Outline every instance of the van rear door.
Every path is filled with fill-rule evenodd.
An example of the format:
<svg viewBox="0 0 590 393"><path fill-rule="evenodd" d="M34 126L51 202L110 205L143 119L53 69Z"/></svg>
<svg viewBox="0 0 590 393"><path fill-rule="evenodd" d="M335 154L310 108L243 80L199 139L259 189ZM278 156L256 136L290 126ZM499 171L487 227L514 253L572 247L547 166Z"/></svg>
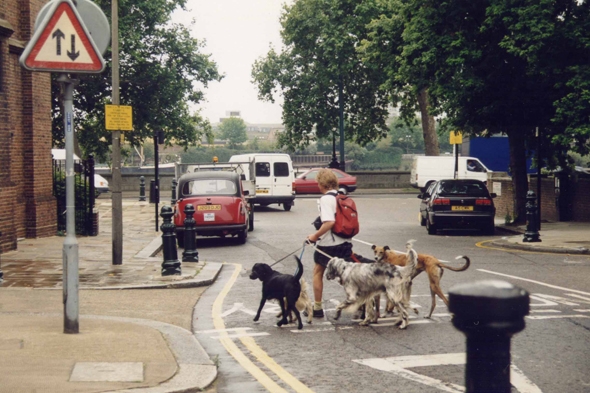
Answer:
<svg viewBox="0 0 590 393"><path fill-rule="evenodd" d="M293 170L290 162L285 159L281 157L273 157L273 166L272 170L274 179L273 180L273 192L272 190L274 196L287 196L292 194L292 184L294 180Z"/></svg>
<svg viewBox="0 0 590 393"><path fill-rule="evenodd" d="M255 164L256 190L256 195L267 196L271 196L273 191L272 189L273 185L272 178L272 164L271 160L269 156L263 157L257 157Z"/></svg>

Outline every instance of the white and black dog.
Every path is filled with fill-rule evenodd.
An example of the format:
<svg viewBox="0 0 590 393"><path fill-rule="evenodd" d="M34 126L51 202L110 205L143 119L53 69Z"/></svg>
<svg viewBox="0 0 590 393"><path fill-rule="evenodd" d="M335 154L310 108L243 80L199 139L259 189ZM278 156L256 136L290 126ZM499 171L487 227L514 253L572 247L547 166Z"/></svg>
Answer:
<svg viewBox="0 0 590 393"><path fill-rule="evenodd" d="M332 258L327 265L326 277L329 281L337 278L346 291L347 299L337 306L335 320L339 318L343 309L352 312L356 311L359 307L366 304L367 315L360 325L367 325L371 322L376 322L376 318L371 304L375 296L384 293L399 313L399 318L396 322L401 323L400 329L406 329L409 316L407 310L410 306L411 280L415 274L417 263L417 254L412 247L412 240L406 244L407 252L406 266L402 267L380 262L370 264L347 262L339 258Z"/></svg>
<svg viewBox="0 0 590 393"><path fill-rule="evenodd" d="M288 323L287 316L292 312L296 315L298 322L298 329L302 329L302 322L299 310L297 309L296 304L301 292L301 287L300 280L303 274L303 266L299 258L296 257L298 267L295 275L283 274L273 270L269 265L262 263L256 263L253 267L252 272L249 277L253 280L258 279L262 280L262 298L256 315L254 321L258 321L262 310L267 300L275 299L280 303L282 319L278 321L277 326L281 326Z"/></svg>

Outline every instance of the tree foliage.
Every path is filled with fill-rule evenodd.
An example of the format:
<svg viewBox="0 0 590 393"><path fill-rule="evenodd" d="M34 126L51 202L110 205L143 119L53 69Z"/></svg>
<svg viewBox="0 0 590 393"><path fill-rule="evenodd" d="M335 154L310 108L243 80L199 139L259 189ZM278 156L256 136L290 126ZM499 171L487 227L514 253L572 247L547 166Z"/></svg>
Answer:
<svg viewBox="0 0 590 393"><path fill-rule="evenodd" d="M228 140L230 147L234 148L238 145L248 140L247 133L246 134L247 127L243 119L236 117L232 117L224 119L219 126L219 136L223 139Z"/></svg>
<svg viewBox="0 0 590 393"><path fill-rule="evenodd" d="M291 149L306 145L317 138L328 138L339 129L339 105L343 103L345 122L345 139L362 145L385 136L388 130L385 124L388 103L387 95L378 88L384 80L382 71L370 64L363 63L356 49L367 33L366 25L376 16L374 1L359 2L352 0L299 0L290 6L286 6L281 18L282 29L281 34L286 48L279 54L271 48L267 55L255 62L252 72L253 81L257 85L261 99L273 102L278 91L284 96L283 115L285 130L278 143ZM341 103L339 96L340 88L343 94Z"/></svg>
<svg viewBox="0 0 590 393"><path fill-rule="evenodd" d="M120 68L120 104L132 106L134 131L126 133L126 139L136 146L141 144L144 139L152 136L155 130L164 130L167 143L185 146L196 143L202 134L211 134L211 126L207 120L189 110L189 103L198 104L204 99L203 89L212 81L217 81L221 79L216 65L209 56L201 53L204 43L192 37L185 26L171 23L171 13L179 7L184 8L187 0L120 0L119 5ZM75 92L74 102L78 139L86 154L93 152L102 159L108 154L111 141L111 132L105 129L104 104L111 104L112 89L111 82L111 53L110 48L104 56L108 68L100 75L83 75ZM63 143L63 123L58 82L53 80L53 107L54 111L53 135L56 146ZM96 4L100 6L110 20L111 0L96 0Z"/></svg>

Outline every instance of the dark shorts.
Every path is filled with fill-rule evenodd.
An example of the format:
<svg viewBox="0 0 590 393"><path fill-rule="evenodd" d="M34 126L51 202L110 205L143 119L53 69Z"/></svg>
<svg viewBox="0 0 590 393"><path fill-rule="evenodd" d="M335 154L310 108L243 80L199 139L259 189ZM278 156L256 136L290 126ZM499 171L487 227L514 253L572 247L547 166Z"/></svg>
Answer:
<svg viewBox="0 0 590 393"><path fill-rule="evenodd" d="M332 257L347 258L352 255L352 245L350 242L346 242L339 245L333 246L317 246L318 249L324 252ZM316 251L314 254L314 262L326 268L330 259L324 255Z"/></svg>

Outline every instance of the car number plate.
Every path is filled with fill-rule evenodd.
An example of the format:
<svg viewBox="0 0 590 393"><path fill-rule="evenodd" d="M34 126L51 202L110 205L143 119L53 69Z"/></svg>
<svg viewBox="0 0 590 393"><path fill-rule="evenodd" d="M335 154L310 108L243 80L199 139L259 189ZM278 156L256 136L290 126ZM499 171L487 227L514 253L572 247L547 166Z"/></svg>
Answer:
<svg viewBox="0 0 590 393"><path fill-rule="evenodd" d="M455 211L473 211L473 206L452 206L452 210Z"/></svg>
<svg viewBox="0 0 590 393"><path fill-rule="evenodd" d="M260 194L268 194L269 192L269 190L265 189L260 189L255 191L257 192L255 193Z"/></svg>
<svg viewBox="0 0 590 393"><path fill-rule="evenodd" d="M220 211L221 209L221 205L199 205L197 208L198 211Z"/></svg>
<svg viewBox="0 0 590 393"><path fill-rule="evenodd" d="M204 221L207 222L211 222L215 221L215 213L204 213Z"/></svg>

